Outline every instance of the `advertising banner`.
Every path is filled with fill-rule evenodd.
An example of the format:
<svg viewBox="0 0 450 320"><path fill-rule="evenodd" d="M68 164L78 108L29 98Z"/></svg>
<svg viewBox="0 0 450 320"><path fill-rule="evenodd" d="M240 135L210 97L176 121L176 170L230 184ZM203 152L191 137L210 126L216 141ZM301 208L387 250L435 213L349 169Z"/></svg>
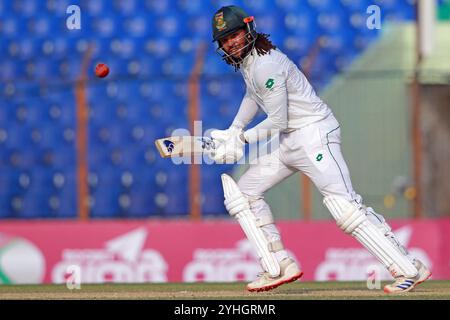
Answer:
<svg viewBox="0 0 450 320"><path fill-rule="evenodd" d="M78 276L82 283L103 283L110 282L131 283L154 282L209 282L252 281L261 270L255 252L237 223L232 220L208 221L202 222L146 220L134 221L102 221L85 222L69 221L4 221L0 223L0 283L66 283L69 277ZM302 222L298 221L279 221L277 225L281 233L286 248L304 272L303 280L314 281L329 281L365 280L375 271L382 280L392 279L387 271L352 237L343 233L333 221ZM409 251L433 270L433 279L450 279L450 219L432 220L401 220L389 221L396 235Z"/></svg>

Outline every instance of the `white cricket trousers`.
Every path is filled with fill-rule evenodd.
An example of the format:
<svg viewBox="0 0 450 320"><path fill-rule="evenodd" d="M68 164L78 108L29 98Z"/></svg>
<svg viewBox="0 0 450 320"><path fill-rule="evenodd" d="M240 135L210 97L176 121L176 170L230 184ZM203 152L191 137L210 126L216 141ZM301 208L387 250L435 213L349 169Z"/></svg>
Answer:
<svg viewBox="0 0 450 320"><path fill-rule="evenodd" d="M387 236L392 234L391 241L397 242L383 216L377 213L371 208L363 205L361 196L353 190L349 171L341 151L341 141L340 126L334 115L330 114L327 118L291 132L280 134L280 144L279 149L259 158L257 164L251 165L239 180L238 185L240 189L249 200L252 212L258 217L269 215L273 217L270 207L264 200L264 193L268 190L299 170L308 176L323 196L338 195L365 209L367 218L381 229ZM263 227L264 232L270 241L281 240L279 232L275 225L271 224ZM283 250L278 256L279 262L288 255Z"/></svg>

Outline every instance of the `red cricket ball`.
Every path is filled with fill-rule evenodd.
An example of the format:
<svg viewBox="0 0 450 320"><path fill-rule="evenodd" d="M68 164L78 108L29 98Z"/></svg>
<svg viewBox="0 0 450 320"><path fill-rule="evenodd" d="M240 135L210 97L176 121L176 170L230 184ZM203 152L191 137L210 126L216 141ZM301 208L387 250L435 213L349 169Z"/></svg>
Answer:
<svg viewBox="0 0 450 320"><path fill-rule="evenodd" d="M106 77L109 73L109 68L106 64L102 63L100 63L96 65L95 72L98 77L102 78Z"/></svg>

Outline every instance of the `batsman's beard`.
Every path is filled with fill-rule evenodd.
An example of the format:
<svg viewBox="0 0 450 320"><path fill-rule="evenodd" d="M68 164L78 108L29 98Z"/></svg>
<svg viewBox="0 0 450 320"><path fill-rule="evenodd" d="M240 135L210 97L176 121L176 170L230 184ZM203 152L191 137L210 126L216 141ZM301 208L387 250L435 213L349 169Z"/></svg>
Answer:
<svg viewBox="0 0 450 320"><path fill-rule="evenodd" d="M247 32L247 33L236 40L238 41L244 37L245 37L247 43L239 49L228 52L222 47L224 46L219 46L216 51L222 58L225 62L236 67L240 65L244 59L253 49L255 45L256 38L251 32ZM241 52L243 52L237 57L234 55Z"/></svg>

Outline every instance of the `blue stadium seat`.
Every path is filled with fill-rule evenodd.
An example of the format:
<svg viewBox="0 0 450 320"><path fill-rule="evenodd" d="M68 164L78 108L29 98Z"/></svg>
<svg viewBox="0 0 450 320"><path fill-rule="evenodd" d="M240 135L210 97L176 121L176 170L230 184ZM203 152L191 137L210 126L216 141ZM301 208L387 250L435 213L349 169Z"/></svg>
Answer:
<svg viewBox="0 0 450 320"><path fill-rule="evenodd" d="M194 58L192 54L186 54L182 55L173 55L163 61L162 69L163 75L172 76L183 76L187 77L191 74L194 63Z"/></svg>
<svg viewBox="0 0 450 320"><path fill-rule="evenodd" d="M2 42L0 44L0 59L1 57L3 61L4 60L8 58L8 41L5 37ZM2 35L2 30L0 27L0 35Z"/></svg>
<svg viewBox="0 0 450 320"><path fill-rule="evenodd" d="M154 198L154 194L152 190L148 191L145 187L141 189L135 189L127 194L129 198L129 205L124 211L124 217L131 218L138 218L154 216L161 213L161 209L157 208Z"/></svg>
<svg viewBox="0 0 450 320"><path fill-rule="evenodd" d="M22 1L15 1L11 3L10 9L11 11L19 13L25 17L28 18L35 16L37 13L45 11L45 3L39 2L40 1L28 0L24 0Z"/></svg>
<svg viewBox="0 0 450 320"><path fill-rule="evenodd" d="M57 65L55 60L63 58L68 52L75 49L73 46L73 42L69 41L64 37L62 37L56 34L52 37L48 37L42 40L42 44L40 50L45 56L49 56L48 62L53 66Z"/></svg>
<svg viewBox="0 0 450 320"><path fill-rule="evenodd" d="M12 150L3 146L3 141L4 132L7 132L3 130L5 129L0 129L0 139L2 139L0 143L0 170L2 170L7 171L10 167L10 158L12 151Z"/></svg>
<svg viewBox="0 0 450 320"><path fill-rule="evenodd" d="M278 0L274 2L276 3L277 9L285 13L287 12L291 12L295 10L298 10L300 3L305 2L301 0Z"/></svg>
<svg viewBox="0 0 450 320"><path fill-rule="evenodd" d="M45 148L60 147L64 147L62 146L67 145L67 141L64 138L64 132L65 128L61 126L53 124L53 125L48 124L50 125L44 125L39 128L40 133L41 137L38 144Z"/></svg>
<svg viewBox="0 0 450 320"><path fill-rule="evenodd" d="M193 15L203 15L206 13L213 12L214 8L209 1L207 2L200 0L182 0L177 2L177 6L179 11L185 13L191 17Z"/></svg>
<svg viewBox="0 0 450 320"><path fill-rule="evenodd" d="M86 14L92 17L98 17L109 14L113 11L113 2L108 0L98 0L96 1L87 1L84 5L83 7Z"/></svg>
<svg viewBox="0 0 450 320"><path fill-rule="evenodd" d="M93 140L91 138L89 143L88 150L88 155L87 153L89 167L90 169L95 171L102 168L106 163L110 163L110 151L106 144L104 143L91 141Z"/></svg>
<svg viewBox="0 0 450 320"><path fill-rule="evenodd" d="M178 46L177 38L152 37L147 40L143 44L145 52L153 58L160 58L158 59L169 57L167 56L173 55Z"/></svg>
<svg viewBox="0 0 450 320"><path fill-rule="evenodd" d="M242 5L246 10L249 14L253 15L256 17L261 16L268 13L269 12L276 12L276 6L275 1L271 0L244 0Z"/></svg>
<svg viewBox="0 0 450 320"><path fill-rule="evenodd" d="M188 193L186 188L182 188L185 190L180 190L179 193L167 192L156 195L162 195L166 198L165 202L162 206L162 212L163 216L168 218L171 217L173 218L178 217L185 217L189 215L190 211L190 205Z"/></svg>
<svg viewBox="0 0 450 320"><path fill-rule="evenodd" d="M0 193L0 219L11 218L15 217L14 216L13 211L11 207L11 200L12 196L10 194L6 194Z"/></svg>
<svg viewBox="0 0 450 320"><path fill-rule="evenodd" d="M26 29L26 25L25 21L26 21L24 17L9 15L8 15L2 19L2 36L6 38L6 39L10 39L18 37L24 33Z"/></svg>
<svg viewBox="0 0 450 320"><path fill-rule="evenodd" d="M71 168L75 167L76 161L76 154L74 145L68 145L66 146L61 146L54 148L47 149L46 157L48 157L48 161L47 165L48 165L54 168Z"/></svg>
<svg viewBox="0 0 450 320"><path fill-rule="evenodd" d="M163 191L168 192L176 192L176 190L179 190L186 186L186 182L188 178L188 166L183 164L177 165L171 162L170 165L166 165L164 169L160 168L156 171L156 178L161 180L157 180L157 184Z"/></svg>
<svg viewBox="0 0 450 320"><path fill-rule="evenodd" d="M224 199L223 192L221 191L219 192L203 192L202 195L202 211L203 215L208 216L216 216L227 215L227 211L224 205Z"/></svg>
<svg viewBox="0 0 450 320"><path fill-rule="evenodd" d="M25 74L25 70L24 65L22 65L18 63L11 60L5 60L0 62L0 79L3 80L10 80L14 78L15 77L23 77Z"/></svg>
<svg viewBox="0 0 450 320"><path fill-rule="evenodd" d="M226 213L226 210L223 203L224 199L220 176L223 172L222 168L215 165L202 165L201 169L202 187L202 210L205 215L220 215Z"/></svg>
<svg viewBox="0 0 450 320"><path fill-rule="evenodd" d="M317 40L315 36L310 34L306 35L306 34L301 36L299 35L288 34L284 39L283 43L279 45L282 51L290 57L296 62L298 60L302 57L307 56Z"/></svg>
<svg viewBox="0 0 450 320"><path fill-rule="evenodd" d="M216 10L223 6L231 5L230 4L230 2L226 0L213 0L212 3L214 10ZM237 6L241 7L246 10L246 6L244 6L245 2L245 0L235 0L237 1L233 1L233 4Z"/></svg>
<svg viewBox="0 0 450 320"><path fill-rule="evenodd" d="M58 78L56 76L58 73L57 65L51 62L51 60L46 60L40 59L38 60L32 60L28 63L27 68L27 70L30 70L29 75L34 78L39 79L54 79Z"/></svg>
<svg viewBox="0 0 450 320"><path fill-rule="evenodd" d="M148 167L142 167L142 164L135 163L132 170L130 172L132 178L129 184L127 194L129 198L129 204L124 213L125 217L147 217L161 213L161 209L156 205L155 198L155 194L159 189L156 184L153 171Z"/></svg>
<svg viewBox="0 0 450 320"><path fill-rule="evenodd" d="M10 123L7 129L7 138L5 142L5 146L13 148L25 147L31 144L31 135L30 128L28 128L23 124L15 121Z"/></svg>
<svg viewBox="0 0 450 320"><path fill-rule="evenodd" d="M331 11L335 10L341 6L341 5L339 1L329 0L309 0L308 2L311 6L317 10L324 11Z"/></svg>
<svg viewBox="0 0 450 320"><path fill-rule="evenodd" d="M76 112L75 108L76 108L74 101L69 100L65 97L58 100L49 100L47 103L48 111L51 121L60 126L65 127L75 127L76 121Z"/></svg>
<svg viewBox="0 0 450 320"><path fill-rule="evenodd" d="M28 99L25 105L26 107L26 121L27 125L33 128L38 128L42 126L51 125L50 109L47 103L46 103L41 99Z"/></svg>
<svg viewBox="0 0 450 320"><path fill-rule="evenodd" d="M117 111L114 105L118 102L113 99L101 98L96 101L95 102L95 98L91 104L90 113L90 120L94 125L103 127L107 127L112 122L118 121Z"/></svg>
<svg viewBox="0 0 450 320"><path fill-rule="evenodd" d="M156 122L157 123L146 122L148 123L136 123L132 125L131 130L132 138L135 143L140 143L140 145L146 146L151 145L154 141L156 139L163 136L165 131L165 127Z"/></svg>
<svg viewBox="0 0 450 320"><path fill-rule="evenodd" d="M73 54L70 56L68 56L59 60L58 63L58 69L59 75L62 79L69 80L74 80L78 78L80 74L81 58L79 55Z"/></svg>
<svg viewBox="0 0 450 320"><path fill-rule="evenodd" d="M49 192L53 191L54 189L53 179L54 173L52 169L42 168L35 168L37 167L31 169L29 173L30 179L30 185L27 192L36 192L36 193L40 191L45 190Z"/></svg>
<svg viewBox="0 0 450 320"><path fill-rule="evenodd" d="M150 78L162 74L161 67L161 62L154 58L144 56L136 57L136 56L129 59L127 63L127 70L130 74L144 78ZM133 95L134 93L137 91L133 91ZM128 84L131 85L131 83Z"/></svg>
<svg viewBox="0 0 450 320"><path fill-rule="evenodd" d="M123 167L132 169L138 166L142 166L146 164L146 159L145 155L146 149L143 147L139 145L133 144L134 145L129 144L129 145L123 148L122 161L122 165Z"/></svg>
<svg viewBox="0 0 450 320"><path fill-rule="evenodd" d="M383 9L381 10L392 11L398 8L400 9L404 9L405 5L406 4L402 1L392 0L375 0L374 3L374 4L378 5Z"/></svg>
<svg viewBox="0 0 450 320"><path fill-rule="evenodd" d="M119 204L119 200L121 193L116 190L111 191L107 190L100 190L93 194L92 195L93 204L89 215L93 218L116 218L120 216L122 210Z"/></svg>
<svg viewBox="0 0 450 320"><path fill-rule="evenodd" d="M148 0L145 2L146 8L148 11L153 12L157 14L162 14L160 15L167 13L172 10L171 9L171 1L169 0Z"/></svg>
<svg viewBox="0 0 450 320"><path fill-rule="evenodd" d="M126 124L122 121L116 121L111 123L110 123L108 127L110 134L110 143L115 146L119 146L123 144L128 144L130 141L132 137L132 132L130 131L130 127L126 126Z"/></svg>
<svg viewBox="0 0 450 320"><path fill-rule="evenodd" d="M225 74L229 74L233 71L233 67L228 65L224 62L220 56L220 55L215 52L215 48L213 49L211 48L207 53L204 63L202 73L207 76L222 76Z"/></svg>
<svg viewBox="0 0 450 320"><path fill-rule="evenodd" d="M20 184L20 179L21 171L17 169L12 169L12 168L8 170L2 170L2 173L0 177L0 198L12 194L16 194L22 191L23 190Z"/></svg>
<svg viewBox="0 0 450 320"><path fill-rule="evenodd" d="M25 38L20 38L15 41L15 43L17 46L17 52L16 57L26 60L34 56L35 52L39 51L40 45L40 44L39 40L31 37L23 37Z"/></svg>
<svg viewBox="0 0 450 320"><path fill-rule="evenodd" d="M382 15L382 20L385 19L389 21L402 21L415 20L416 16L416 12L413 5L409 5L407 6L406 6L400 10L393 10L390 12L388 11L383 17Z"/></svg>
<svg viewBox="0 0 450 320"><path fill-rule="evenodd" d="M340 31L329 33L327 33L321 37L321 45L323 49L322 51L329 53L337 54L344 51L348 48L352 46L352 40L354 39L355 33L348 30L344 32Z"/></svg>
<svg viewBox="0 0 450 320"><path fill-rule="evenodd" d="M66 17L67 16L66 11L69 6L73 4L73 1L69 0L57 0L59 1L50 2L48 6L47 4L48 12L54 16L58 19L62 17ZM106 0L102 0L100 1L104 1Z"/></svg>
<svg viewBox="0 0 450 320"><path fill-rule="evenodd" d="M24 194L21 200L22 201L21 206L17 213L17 218L48 218L52 217L52 209L50 206L50 202L51 192L44 190L37 190L32 192L28 192Z"/></svg>
<svg viewBox="0 0 450 320"><path fill-rule="evenodd" d="M95 33L101 38L109 38L113 37L118 34L117 33L117 29L120 28L120 20L114 16L112 15L106 15L102 14L101 16L93 20L93 24L92 27Z"/></svg>
<svg viewBox="0 0 450 320"><path fill-rule="evenodd" d="M143 123L151 121L150 103L148 100L141 97L136 95L126 102L120 105L126 110L126 118L129 122L134 124L137 123Z"/></svg>
<svg viewBox="0 0 450 320"><path fill-rule="evenodd" d="M176 11L171 10L162 15L157 15L155 18L155 26L158 30L158 37L165 38L177 38L181 37L185 35L187 31L186 19L184 19L184 14Z"/></svg>
<svg viewBox="0 0 450 320"><path fill-rule="evenodd" d="M110 42L109 47L111 54L118 58L125 59L133 57L135 53L139 48L140 44L139 40L127 37L121 37L119 38L113 38ZM114 60L109 62L111 70L117 71L118 67L122 65L120 60ZM126 70L124 73L123 71L118 74L126 74ZM114 68L112 63L117 63ZM126 62L124 66L125 67L127 66Z"/></svg>
<svg viewBox="0 0 450 320"><path fill-rule="evenodd" d="M57 26L57 20L51 18L50 16L44 15L40 11L40 14L34 16L27 21L27 34L34 39L40 38L41 39L46 37L51 36Z"/></svg>
<svg viewBox="0 0 450 320"><path fill-rule="evenodd" d="M139 95L144 98L153 101L160 101L166 98L172 89L172 83L166 79L162 79L158 78L159 79L151 79L147 81L143 81L139 87Z"/></svg>
<svg viewBox="0 0 450 320"><path fill-rule="evenodd" d="M62 195L52 195L49 200L52 211L53 217L58 218L64 219L73 218L78 218L78 213L76 197L75 188L72 193L66 193Z"/></svg>
<svg viewBox="0 0 450 320"><path fill-rule="evenodd" d="M113 59L108 59L110 60L108 61L102 61L107 57L109 58L110 47L110 44L112 40L112 37L108 36L104 36L106 37L96 37L94 38L89 42L92 47L92 60L93 64L91 67L91 71L94 67L95 69L95 64L99 62L108 63Z"/></svg>
<svg viewBox="0 0 450 320"><path fill-rule="evenodd" d="M95 188L92 189L91 195L93 200L93 204L91 210L91 215L93 218L116 217L120 216L121 210L119 203L119 198L122 192L121 179L121 173L119 169L115 169L111 167L104 167L96 172L98 177L98 182Z"/></svg>
<svg viewBox="0 0 450 320"><path fill-rule="evenodd" d="M149 105L151 117L148 121L152 121L158 127L158 122L161 124L177 128L187 128L188 124L187 119L187 102L176 98L172 96L168 96L168 98L164 100L153 102Z"/></svg>
<svg viewBox="0 0 450 320"><path fill-rule="evenodd" d="M13 165L19 168L26 169L30 169L40 164L40 157L39 148L32 146L28 146L26 147L19 148L15 150L14 159L14 163Z"/></svg>
<svg viewBox="0 0 450 320"><path fill-rule="evenodd" d="M187 28L188 30L187 35L192 39L208 39L212 39L210 31L211 23L211 17L202 12L200 13L195 13L188 19L187 24ZM208 12L214 12L212 10Z"/></svg>
<svg viewBox="0 0 450 320"><path fill-rule="evenodd" d="M345 31L347 26L349 22L345 17L344 11L339 10L335 11L321 11L317 17L317 21L319 26L325 33L329 32L330 33L338 31Z"/></svg>
<svg viewBox="0 0 450 320"><path fill-rule="evenodd" d="M143 1L135 0L119 0L114 2L113 6L113 10L117 13L119 13L126 16L131 16L143 9L142 2Z"/></svg>
<svg viewBox="0 0 450 320"><path fill-rule="evenodd" d="M9 6L7 1L1 1L0 4L0 17L3 17L7 12L11 10L10 6Z"/></svg>
<svg viewBox="0 0 450 320"><path fill-rule="evenodd" d="M367 0L341 0L342 5L353 12L364 13L365 13L368 7L372 4L374 4L373 1Z"/></svg>
<svg viewBox="0 0 450 320"><path fill-rule="evenodd" d="M285 33L284 24L284 15L272 11L268 11L261 15L257 15L257 18L255 18L255 22L257 26L258 31L264 33L271 35L277 33L281 33L281 34Z"/></svg>
<svg viewBox="0 0 450 320"><path fill-rule="evenodd" d="M0 101L0 128L6 128L7 125L10 124L11 120L15 115L15 105L11 103L9 103L5 101Z"/></svg>
<svg viewBox="0 0 450 320"><path fill-rule="evenodd" d="M139 14L133 13L133 15L125 19L123 23L123 28L128 36L133 38L150 36L154 29L154 25L151 13L147 13L145 14L141 13Z"/></svg>
<svg viewBox="0 0 450 320"><path fill-rule="evenodd" d="M203 165L201 170L202 184L202 192L204 196L204 202L205 210L209 211L214 210L219 208L214 208L215 204L224 200L223 196L223 192L222 188L220 175L223 173L223 169L221 167L214 165Z"/></svg>
<svg viewBox="0 0 450 320"><path fill-rule="evenodd" d="M65 168L62 170L54 173L53 178L53 184L56 191L53 195L51 201L50 205L54 211L54 215L59 218L73 218L77 217L78 212L77 210L78 206L77 199L77 189L76 172L74 167L72 167L72 170Z"/></svg>

